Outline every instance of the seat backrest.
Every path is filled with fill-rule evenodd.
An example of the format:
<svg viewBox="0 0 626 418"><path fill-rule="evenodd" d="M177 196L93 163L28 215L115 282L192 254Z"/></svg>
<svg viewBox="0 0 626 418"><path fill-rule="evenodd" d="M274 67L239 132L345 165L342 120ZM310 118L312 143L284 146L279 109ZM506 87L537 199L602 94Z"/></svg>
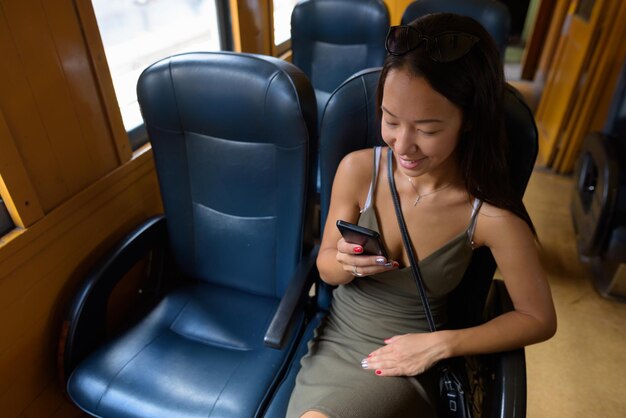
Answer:
<svg viewBox="0 0 626 418"><path fill-rule="evenodd" d="M505 111L505 126L509 147L507 153L507 160L512 190L521 198L524 194L535 164L538 152L538 132L533 114L520 93L513 86L507 85L505 91L504 103ZM485 305L493 277L496 270L496 264L491 251L484 247L475 250L470 263L459 286L450 294L448 299L450 323L450 327L461 328L477 325L484 321L482 309Z"/></svg>
<svg viewBox="0 0 626 418"><path fill-rule="evenodd" d="M329 206L331 191L335 173L341 159L350 152L380 144L384 144L380 135L380 123L376 115L376 94L377 84L380 74L380 68L365 70L351 77L335 90L330 97L321 121L320 132L320 174L321 180L320 195L321 227L325 224ZM522 196L532 172L538 151L538 135L533 115L518 91L507 85L504 102L506 131L509 143L508 158L512 189ZM450 295L451 301L450 306L455 306L450 319L461 318L462 322L451 324L455 326L465 326L482 322L482 311L496 266L490 251L486 247L475 251L471 262L459 287ZM328 307L330 298L329 289L322 284L318 297L318 303L323 309ZM481 276L480 282L468 279Z"/></svg>
<svg viewBox="0 0 626 418"><path fill-rule="evenodd" d="M458 14L468 16L478 21L489 32L496 42L503 61L506 48L511 27L511 17L509 9L505 4L495 0L417 0L408 5L403 14L401 21L404 25L426 14L445 12Z"/></svg>
<svg viewBox="0 0 626 418"><path fill-rule="evenodd" d="M293 55L293 63L304 71L310 79L315 89L330 93L346 79L361 69L382 65L386 54L384 43L390 20L386 4L381 0L303 0L296 5L291 16L291 40Z"/></svg>
<svg viewBox="0 0 626 418"><path fill-rule="evenodd" d="M335 173L340 162L343 157L353 151L378 145L384 145L381 135L379 122L376 117L376 92L380 71L380 67L364 69L350 77L333 92L328 101L320 125L319 161L320 171L320 213L322 233L330 203L331 191Z"/></svg>
<svg viewBox="0 0 626 418"><path fill-rule="evenodd" d="M143 72L138 83L138 98L152 146L165 212L172 251L179 268L192 278L268 296L281 296L301 256L305 221L308 213L315 165L310 160L316 153L316 108L313 90L306 76L292 64L271 57L223 52L209 52L177 55L157 62Z"/></svg>

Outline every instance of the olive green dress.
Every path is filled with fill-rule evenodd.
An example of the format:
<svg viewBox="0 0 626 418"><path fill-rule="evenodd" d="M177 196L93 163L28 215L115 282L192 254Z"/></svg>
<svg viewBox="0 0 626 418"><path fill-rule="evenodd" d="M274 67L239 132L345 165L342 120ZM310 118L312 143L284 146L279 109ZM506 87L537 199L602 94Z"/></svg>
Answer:
<svg viewBox="0 0 626 418"><path fill-rule="evenodd" d="M315 337L309 344L309 352L301 361L302 368L298 374L286 417L298 417L308 410L316 410L334 418L436 417L433 407L435 381L429 372L413 377L386 377L374 375L374 370L363 370L360 363L368 354L384 345L384 340L396 335L429 331L426 318L410 268L406 267L371 276L356 278L348 284L339 286L334 291L330 313L316 331ZM472 252L472 236L480 202L476 201L467 229L427 257L418 262L422 274L437 328L446 326L446 295L458 285L469 263ZM374 169L370 191L358 224L378 231L378 225L375 208L371 204L378 171L381 149L376 147Z"/></svg>

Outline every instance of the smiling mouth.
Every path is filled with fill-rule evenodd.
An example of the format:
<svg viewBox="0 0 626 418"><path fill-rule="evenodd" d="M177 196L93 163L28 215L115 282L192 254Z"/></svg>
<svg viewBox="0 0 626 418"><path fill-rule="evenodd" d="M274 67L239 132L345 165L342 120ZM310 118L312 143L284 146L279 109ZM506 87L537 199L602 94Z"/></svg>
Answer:
<svg viewBox="0 0 626 418"><path fill-rule="evenodd" d="M421 164L427 157L425 157L418 159L409 159L401 158L400 156L399 160L400 164L401 165L406 168L414 168Z"/></svg>

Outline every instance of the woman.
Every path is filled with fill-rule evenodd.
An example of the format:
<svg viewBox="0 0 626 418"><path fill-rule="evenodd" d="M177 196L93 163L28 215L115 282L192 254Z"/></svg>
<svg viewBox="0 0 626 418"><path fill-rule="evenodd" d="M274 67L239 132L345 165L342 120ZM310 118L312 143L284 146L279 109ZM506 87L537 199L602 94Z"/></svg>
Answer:
<svg viewBox="0 0 626 418"><path fill-rule="evenodd" d="M302 364L288 410L288 417L434 417L435 380L430 368L440 360L451 357L515 349L550 338L556 331L556 318L549 287L538 257L533 225L520 199L511 193L506 170L503 104L504 76L496 45L482 26L470 18L449 14L433 14L414 21L407 27L392 27L387 38L388 56L382 69L378 92L382 138L389 147L356 151L344 157L336 174L326 226L317 263L323 281L336 286L330 315L317 331ZM446 295L458 285L475 248L487 246L494 255L515 309L479 326L460 330L445 330ZM426 288L438 331L430 333L397 222L387 177L390 162L402 209ZM363 247L344 241L334 224L340 219L380 231L390 259L363 254Z"/></svg>

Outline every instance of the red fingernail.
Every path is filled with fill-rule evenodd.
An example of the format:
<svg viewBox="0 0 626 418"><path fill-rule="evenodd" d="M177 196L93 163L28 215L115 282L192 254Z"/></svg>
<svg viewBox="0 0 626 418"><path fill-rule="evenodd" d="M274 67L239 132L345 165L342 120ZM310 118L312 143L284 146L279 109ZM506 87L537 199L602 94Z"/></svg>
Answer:
<svg viewBox="0 0 626 418"><path fill-rule="evenodd" d="M393 263L393 267L399 267L399 263L394 261Z"/></svg>
<svg viewBox="0 0 626 418"><path fill-rule="evenodd" d="M381 375L382 373L382 371L380 370L376 370L375 373L377 375Z"/></svg>
<svg viewBox="0 0 626 418"><path fill-rule="evenodd" d="M355 246L353 251L356 253L361 253L363 252L363 248L359 246L356 247Z"/></svg>
<svg viewBox="0 0 626 418"><path fill-rule="evenodd" d="M370 354L367 356L368 358L372 357L372 354Z"/></svg>

